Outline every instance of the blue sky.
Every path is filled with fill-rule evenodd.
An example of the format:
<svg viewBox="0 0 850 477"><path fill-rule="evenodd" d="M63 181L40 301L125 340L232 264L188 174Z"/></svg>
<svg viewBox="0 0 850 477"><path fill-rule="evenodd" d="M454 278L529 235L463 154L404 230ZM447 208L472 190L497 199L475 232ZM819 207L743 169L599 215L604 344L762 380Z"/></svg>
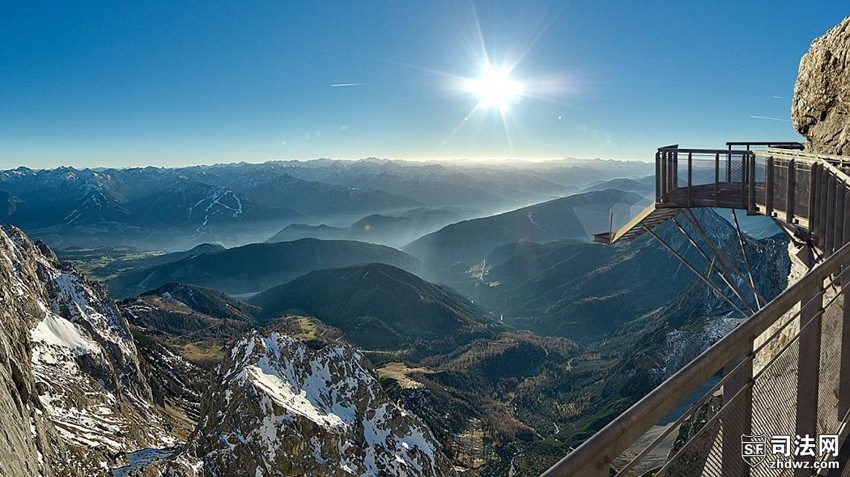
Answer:
<svg viewBox="0 0 850 477"><path fill-rule="evenodd" d="M201 163L328 158L355 159L372 156L399 159L536 159L572 157L651 160L657 146L674 143L697 147L718 147L728 140L799 140L788 119L799 60L811 42L850 13L844 2L738 1L364 1L0 2L0 167L183 165ZM495 69L512 66L510 76L523 90L505 110L477 108L480 98L463 86L480 76L485 54Z"/></svg>

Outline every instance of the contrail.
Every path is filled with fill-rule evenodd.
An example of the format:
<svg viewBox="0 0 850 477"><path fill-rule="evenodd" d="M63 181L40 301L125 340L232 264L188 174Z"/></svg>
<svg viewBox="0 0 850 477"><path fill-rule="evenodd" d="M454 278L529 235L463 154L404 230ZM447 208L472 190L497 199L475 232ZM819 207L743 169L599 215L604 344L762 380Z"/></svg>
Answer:
<svg viewBox="0 0 850 477"><path fill-rule="evenodd" d="M776 95L771 96L776 99L783 100L787 100L788 98L783 97Z"/></svg>
<svg viewBox="0 0 850 477"><path fill-rule="evenodd" d="M775 118L766 116L754 115L750 115L750 118L776 121L787 122L791 122L791 121L787 119Z"/></svg>
<svg viewBox="0 0 850 477"><path fill-rule="evenodd" d="M331 84L330 87L334 88L349 87L358 86L362 84L360 83L339 83L335 84Z"/></svg>

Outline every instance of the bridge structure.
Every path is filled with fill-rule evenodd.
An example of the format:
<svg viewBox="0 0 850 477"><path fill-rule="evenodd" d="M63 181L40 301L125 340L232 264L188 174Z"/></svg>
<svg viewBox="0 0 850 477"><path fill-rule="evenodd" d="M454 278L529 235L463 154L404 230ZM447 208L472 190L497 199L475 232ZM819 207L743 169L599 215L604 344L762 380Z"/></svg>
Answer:
<svg viewBox="0 0 850 477"><path fill-rule="evenodd" d="M745 274L725 280L740 301L727 299L744 317L734 329L549 469L543 476L773 476L850 475L850 322L850 157L808 154L799 143L729 142L724 149L688 149L673 145L659 148L656 154L656 201L621 228L596 235L595 241L612 244L651 233L684 263L684 259L652 231L657 224L672 220L685 233L678 221L680 215L688 216L693 207L729 208L744 211L773 218L784 229L806 263L805 274L768 303L760 299L748 269L754 303L747 307L740 289L746 286ZM723 264L722 252L713 247L714 263ZM705 283L714 287L701 271L688 265ZM742 255L747 259L739 228ZM726 273L735 266L725 261Z"/></svg>

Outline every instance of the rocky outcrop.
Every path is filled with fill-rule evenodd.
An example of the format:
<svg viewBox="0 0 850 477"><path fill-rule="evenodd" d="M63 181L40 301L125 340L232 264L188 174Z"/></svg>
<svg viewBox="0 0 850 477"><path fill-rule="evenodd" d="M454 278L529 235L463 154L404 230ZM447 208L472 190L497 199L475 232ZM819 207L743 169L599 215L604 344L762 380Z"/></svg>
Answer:
<svg viewBox="0 0 850 477"><path fill-rule="evenodd" d="M35 269L25 263L25 251L18 246L22 236L17 229L10 229L8 235L5 230L0 230L0 432L4 437L4 445L0 447L0 475L14 477L27 477L41 474L46 476L61 475L81 475L69 467L70 453L46 414L37 392L31 360L33 344L29 334L30 327L41 313L37 306L27 295L28 288L21 276L35 275Z"/></svg>
<svg viewBox="0 0 850 477"><path fill-rule="evenodd" d="M438 449L430 430L421 422L388 399L360 353L348 345L336 343L304 343L279 332L253 332L235 345L221 366L221 373L204 399L200 424L187 445L188 453L202 460L207 475L341 475L375 476L394 475L440 476L454 474L449 461Z"/></svg>
<svg viewBox="0 0 850 477"><path fill-rule="evenodd" d="M8 444L0 448L0 475L12 477L42 475L108 475L114 469L125 468L128 472L137 468L126 458L131 452L154 449L169 449L177 442L164 427L151 401L151 391L140 368L138 353L125 321L98 287L70 268L62 267L45 245L31 242L19 229L4 226L0 231L0 353L0 433L4 434Z"/></svg>
<svg viewBox="0 0 850 477"><path fill-rule="evenodd" d="M809 51L802 57L794 93L792 108L792 118L794 127L808 139L807 149L813 152L824 154L850 154L850 53L850 16L812 43Z"/></svg>

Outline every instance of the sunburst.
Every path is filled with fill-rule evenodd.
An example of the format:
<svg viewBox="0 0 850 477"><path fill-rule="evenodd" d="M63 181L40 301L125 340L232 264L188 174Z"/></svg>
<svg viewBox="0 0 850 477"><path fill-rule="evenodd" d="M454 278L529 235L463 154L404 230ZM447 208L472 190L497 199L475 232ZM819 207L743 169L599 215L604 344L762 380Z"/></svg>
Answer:
<svg viewBox="0 0 850 477"><path fill-rule="evenodd" d="M476 109L484 110L497 109L502 115L506 115L510 106L522 98L525 88L522 82L511 77L511 68L504 67L496 68L486 61L481 68L481 74L479 78L466 80L465 90L477 96L478 102Z"/></svg>

